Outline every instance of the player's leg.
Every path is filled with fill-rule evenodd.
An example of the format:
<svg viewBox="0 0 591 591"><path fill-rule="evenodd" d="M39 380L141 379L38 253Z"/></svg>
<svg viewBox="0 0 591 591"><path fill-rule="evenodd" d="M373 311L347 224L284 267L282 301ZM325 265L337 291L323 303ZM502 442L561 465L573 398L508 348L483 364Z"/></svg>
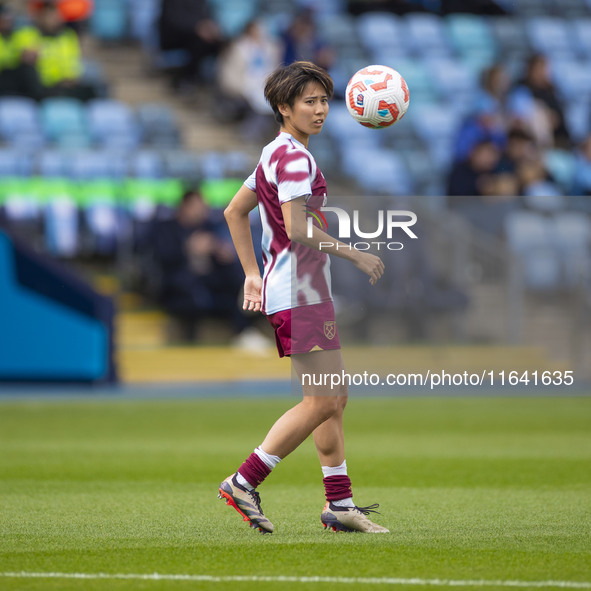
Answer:
<svg viewBox="0 0 591 591"><path fill-rule="evenodd" d="M294 450L321 424L332 417L339 409L339 395L343 393L338 387L332 391L314 386L304 385L302 401L290 409L279 418L271 428L261 445L249 456L236 473L227 478L220 486L220 495L242 515L245 521L265 532L273 532L273 526L263 514L260 504L260 499L255 490L265 479L278 462ZM317 373L323 371L323 366L330 361L326 355L330 351L320 351L311 353L292 355L292 362L297 374L301 377L303 373Z"/></svg>
<svg viewBox="0 0 591 591"><path fill-rule="evenodd" d="M314 430L313 436L323 473L323 481L327 501L320 518L326 527L330 526L333 530L348 531L359 531L369 533L387 533L387 529L374 523L366 515L378 506L358 507L353 503L351 482L347 472L345 456L343 417L348 398L347 384L340 384L338 389L324 388L325 396L337 396L337 410ZM297 368L298 375L305 371L312 371L344 377L344 364L340 350L323 351L315 360L321 360L320 367L311 367L309 363ZM316 391L317 397L322 397L322 389Z"/></svg>

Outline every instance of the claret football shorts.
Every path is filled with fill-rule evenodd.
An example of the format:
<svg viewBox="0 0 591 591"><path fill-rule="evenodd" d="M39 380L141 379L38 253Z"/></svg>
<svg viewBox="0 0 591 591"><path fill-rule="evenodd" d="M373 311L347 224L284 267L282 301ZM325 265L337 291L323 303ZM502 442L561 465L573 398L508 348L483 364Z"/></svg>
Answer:
<svg viewBox="0 0 591 591"><path fill-rule="evenodd" d="M331 301L322 303L297 307L292 309L280 311L266 317L274 328L277 348L280 357L322 350L341 349L337 328L333 303Z"/></svg>

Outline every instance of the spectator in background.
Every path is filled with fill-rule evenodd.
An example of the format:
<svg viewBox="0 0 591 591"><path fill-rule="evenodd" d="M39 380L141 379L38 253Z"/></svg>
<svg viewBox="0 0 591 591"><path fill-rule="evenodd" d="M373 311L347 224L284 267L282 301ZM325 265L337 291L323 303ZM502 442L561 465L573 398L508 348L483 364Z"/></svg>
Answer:
<svg viewBox="0 0 591 591"><path fill-rule="evenodd" d="M563 108L551 78L547 59L544 55L536 54L529 59L525 76L517 85L515 91L523 95L524 88L528 91L536 102L538 109L542 108L548 121L551 135L550 139L551 147L570 149L571 145L571 139L565 123Z"/></svg>
<svg viewBox="0 0 591 591"><path fill-rule="evenodd" d="M274 121L272 111L266 101L263 92L267 76L279 66L281 50L279 43L269 35L263 25L257 21L251 21L245 27L242 33L232 42L221 56L218 66L218 85L221 96L216 106L221 118L227 121L230 118L244 121L243 133L246 138L259 139L266 135Z"/></svg>
<svg viewBox="0 0 591 591"><path fill-rule="evenodd" d="M517 207L518 182L514 173L501 169L501 151L492 139L482 139L474 145L467 159L454 163L448 181L448 191L450 206L464 216L475 226L489 233L501 235L503 230L505 216Z"/></svg>
<svg viewBox="0 0 591 591"><path fill-rule="evenodd" d="M335 60L335 55L333 50L319 39L316 24L314 20L312 10L306 9L297 14L282 36L283 46L284 44L283 63L286 65L298 60L310 61L327 70L332 66Z"/></svg>
<svg viewBox="0 0 591 591"><path fill-rule="evenodd" d="M229 321L235 334L245 340L257 338L257 334L247 330L251 323L250 318L242 314L237 303L243 280L243 275L233 247L227 236L227 229L221 217L217 220L199 192L191 190L184 194L174 217L157 223L154 229L152 245L160 276L160 302L166 311L179 321L182 339L188 341L193 340L202 320L207 317L218 316Z"/></svg>
<svg viewBox="0 0 591 591"><path fill-rule="evenodd" d="M472 113L465 119L460 128L455 142L454 161L465 161L470 155L474 147L481 142L492 142L500 151L504 148L507 138L507 134L502 112L497 100L482 92L476 98Z"/></svg>
<svg viewBox="0 0 591 591"><path fill-rule="evenodd" d="M505 105L510 86L510 79L503 65L497 63L487 68L482 72L480 82L480 88L476 95L483 100L490 99L495 101L497 110L500 115L504 114Z"/></svg>
<svg viewBox="0 0 591 591"><path fill-rule="evenodd" d="M77 33L81 32L82 26L91 16L94 7L93 0L52 0L57 7L64 22L73 28ZM46 3L46 0L29 0L29 12L34 18Z"/></svg>
<svg viewBox="0 0 591 591"><path fill-rule="evenodd" d="M187 51L190 57L188 64L182 71L178 78L173 79L173 86L176 90L193 86L203 80L202 71L202 63L207 57L217 56L223 45L223 35L218 25L212 18L207 0L162 0L160 17L158 23L160 42L160 48L165 51L181 49Z"/></svg>
<svg viewBox="0 0 591 591"><path fill-rule="evenodd" d="M73 97L82 100L89 100L96 97L95 89L81 79L83 68L80 45L78 35L73 29L66 27L57 5L51 1L46 1L36 14L36 26L23 27L15 33L15 41L19 49L21 63L35 68L38 77L35 81L29 76L26 81L27 87L22 93L36 99L59 96Z"/></svg>

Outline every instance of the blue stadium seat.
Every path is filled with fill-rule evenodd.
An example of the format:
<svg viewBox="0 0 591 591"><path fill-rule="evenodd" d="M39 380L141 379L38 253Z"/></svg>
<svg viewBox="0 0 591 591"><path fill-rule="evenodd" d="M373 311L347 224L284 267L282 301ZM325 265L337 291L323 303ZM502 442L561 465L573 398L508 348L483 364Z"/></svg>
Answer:
<svg viewBox="0 0 591 591"><path fill-rule="evenodd" d="M86 110L84 104L80 101L70 98L52 98L44 100L41 106L41 114L42 126L47 137L50 141L55 141L63 135L70 134L87 134L87 127Z"/></svg>
<svg viewBox="0 0 591 591"><path fill-rule="evenodd" d="M439 93L453 105L455 109L465 112L466 109L473 103L474 97L477 87L477 78L475 73L458 60L444 59L432 59L427 62L427 66L430 71L434 84Z"/></svg>
<svg viewBox="0 0 591 591"><path fill-rule="evenodd" d="M590 96L579 97L573 100L569 101L565 113L566 123L571 137L576 141L582 141L591 131L591 97Z"/></svg>
<svg viewBox="0 0 591 591"><path fill-rule="evenodd" d="M119 101L106 99L97 99L89 102L88 107L88 118L89 128L93 138L100 144L106 147L114 147L123 149L136 147L140 140L140 129L129 106Z"/></svg>
<svg viewBox="0 0 591 591"><path fill-rule="evenodd" d="M201 180L201 163L198 155L190 151L189 150L169 150L164 153L164 169L166 177L181 179L192 182Z"/></svg>
<svg viewBox="0 0 591 591"><path fill-rule="evenodd" d="M408 109L413 109L417 106L424 104L434 104L439 100L440 96L434 85L434 80L423 61L414 59L402 59L397 61L394 67L403 77L407 83L409 88L411 105Z"/></svg>
<svg viewBox="0 0 591 591"><path fill-rule="evenodd" d="M482 61L493 62L497 54L496 42L492 34L490 26L487 19L476 15L460 14L455 14L447 17L446 19L450 41L456 51L463 57L478 55Z"/></svg>
<svg viewBox="0 0 591 591"><path fill-rule="evenodd" d="M551 64L552 79L562 96L567 101L572 101L580 99L582 97L591 97L591 60L585 62L581 62L576 60L552 59Z"/></svg>
<svg viewBox="0 0 591 591"><path fill-rule="evenodd" d="M511 18L503 16L488 19L494 37L498 48L499 54L509 59L522 58L531 52L531 48L523 21L518 18Z"/></svg>
<svg viewBox="0 0 591 591"><path fill-rule="evenodd" d="M110 150L87 150L71 154L68 158L68 165L67 170L68 176L75 180L116 179L123 178L127 171L127 159L122 155Z"/></svg>
<svg viewBox="0 0 591 591"><path fill-rule="evenodd" d="M326 121L325 126L326 132L334 139L338 142L348 140L370 143L375 146L379 145L383 140L381 134L375 130L366 128L358 123L352 118L344 104L339 104L331 107L329 116Z"/></svg>
<svg viewBox="0 0 591 591"><path fill-rule="evenodd" d="M403 28L407 35L407 39L414 53L418 55L429 55L446 56L451 54L452 49L449 40L447 30L441 18L432 14L412 13L405 16Z"/></svg>
<svg viewBox="0 0 591 591"><path fill-rule="evenodd" d="M376 63L393 63L390 61L381 60L383 56L388 55L395 59L408 54L408 48L407 44L399 42L403 35L403 28L398 17L390 13L376 12L369 12L359 16L357 20L357 29L359 38L362 45L369 51L372 56L376 58Z"/></svg>
<svg viewBox="0 0 591 591"><path fill-rule="evenodd" d="M556 215L553 220L552 231L561 259L561 264L564 284L568 287L577 287L591 267L591 221L587 216L572 212L564 212Z"/></svg>
<svg viewBox="0 0 591 591"><path fill-rule="evenodd" d="M412 179L399 154L392 150L379 149L372 152L364 152L365 156L362 166L357 167L353 175L363 190L372 193L378 193L388 195L410 195L413 190Z"/></svg>
<svg viewBox="0 0 591 591"><path fill-rule="evenodd" d="M575 53L573 44L567 21L557 17L540 16L529 19L526 23L526 30L530 40L532 47L536 51L555 58L564 57L564 58L573 57Z"/></svg>
<svg viewBox="0 0 591 591"><path fill-rule="evenodd" d="M122 40L127 35L127 8L125 0L96 0L94 10L90 20L90 29L93 36L101 40L110 41Z"/></svg>
<svg viewBox="0 0 591 591"><path fill-rule="evenodd" d="M256 0L213 0L210 4L214 18L226 36L233 37L239 34L244 28L244 26L256 16L257 6Z"/></svg>
<svg viewBox="0 0 591 591"><path fill-rule="evenodd" d="M0 177L17 177L21 176L25 177L31 175L33 170L33 162L30 155L22 151L9 148L0 148Z"/></svg>
<svg viewBox="0 0 591 591"><path fill-rule="evenodd" d="M561 288L561 267L558 249L553 243L551 223L540 213L520 211L522 212L515 212L508 216L505 222L505 231L509 247L519 257L525 286L535 291L553 291Z"/></svg>
<svg viewBox="0 0 591 591"><path fill-rule="evenodd" d="M164 173L164 163L162 157L158 152L151 150L141 150L132 153L129 158L129 173L134 177L150 179L155 179L163 177Z"/></svg>
<svg viewBox="0 0 591 591"><path fill-rule="evenodd" d="M576 161L574 154L572 152L564 150L546 150L544 157L544 161L547 169L562 189L565 194L569 194L573 186L574 176Z"/></svg>
<svg viewBox="0 0 591 591"><path fill-rule="evenodd" d="M591 18L585 18L572 21L571 25L572 31L572 42L579 53L587 58L591 58Z"/></svg>
<svg viewBox="0 0 591 591"><path fill-rule="evenodd" d="M57 149L51 149L42 151L38 154L37 159L36 168L39 175L43 177L66 177L68 165L67 160L70 153L66 151Z"/></svg>
<svg viewBox="0 0 591 591"><path fill-rule="evenodd" d="M40 127L38 113L36 103L31 99L18 97L0 98L0 135L4 141L10 142L14 140L16 136L22 133L40 133Z"/></svg>

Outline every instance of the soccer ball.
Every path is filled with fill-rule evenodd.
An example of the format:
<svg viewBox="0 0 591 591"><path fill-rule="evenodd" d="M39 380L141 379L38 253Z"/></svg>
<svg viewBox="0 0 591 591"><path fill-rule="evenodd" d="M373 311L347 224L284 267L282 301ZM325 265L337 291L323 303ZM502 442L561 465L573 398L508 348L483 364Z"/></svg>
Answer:
<svg viewBox="0 0 591 591"><path fill-rule="evenodd" d="M395 123L403 117L409 107L409 92L407 84L401 75L392 68L380 65L371 65L365 67L354 74L346 87L345 98L347 108L352 117L362 125L374 129L382 129Z"/></svg>

